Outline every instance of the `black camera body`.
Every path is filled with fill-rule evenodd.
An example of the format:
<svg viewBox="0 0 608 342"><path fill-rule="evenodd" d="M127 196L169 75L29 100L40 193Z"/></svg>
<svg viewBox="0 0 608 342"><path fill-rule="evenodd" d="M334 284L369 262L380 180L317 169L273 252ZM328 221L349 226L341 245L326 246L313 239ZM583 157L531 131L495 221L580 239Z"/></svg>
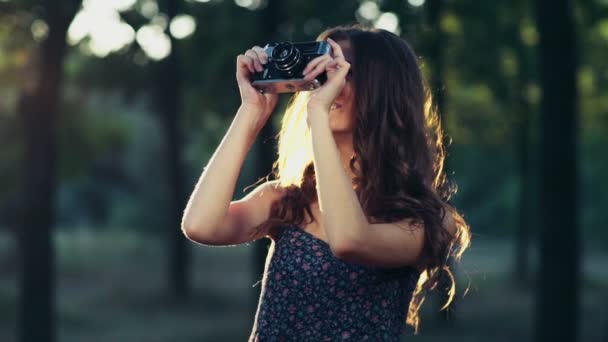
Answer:
<svg viewBox="0 0 608 342"><path fill-rule="evenodd" d="M255 72L252 76L252 85L259 91L263 93L286 93L300 91L308 91L313 90L321 86L327 80L326 73L319 74L316 78L310 81L303 80L302 72L309 62L316 57L331 53L331 45L324 41L313 41L311 42L303 42L293 43L289 42L269 43L264 48L268 56L268 62L263 66L264 70L260 72Z"/></svg>

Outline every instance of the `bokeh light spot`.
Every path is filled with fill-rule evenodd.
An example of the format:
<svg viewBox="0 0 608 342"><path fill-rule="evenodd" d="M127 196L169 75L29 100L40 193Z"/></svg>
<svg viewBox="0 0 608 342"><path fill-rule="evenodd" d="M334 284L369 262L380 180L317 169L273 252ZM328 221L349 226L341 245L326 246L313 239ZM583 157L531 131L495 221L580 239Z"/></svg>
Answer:
<svg viewBox="0 0 608 342"><path fill-rule="evenodd" d="M32 23L30 28L31 30L32 35L35 41L39 42L45 39L48 35L49 28L45 21L39 19L35 19Z"/></svg>
<svg viewBox="0 0 608 342"><path fill-rule="evenodd" d="M425 2L425 0L408 0L408 3L413 6L417 7L422 6Z"/></svg>
<svg viewBox="0 0 608 342"><path fill-rule="evenodd" d="M385 12L373 23L376 28L384 29L388 31L392 32L396 34L400 34L399 20L396 14L391 12Z"/></svg>
<svg viewBox="0 0 608 342"><path fill-rule="evenodd" d="M375 20L381 14L380 10L378 6L375 2L371 1L365 1L359 6L358 10L358 14L363 18L369 20Z"/></svg>
<svg viewBox="0 0 608 342"><path fill-rule="evenodd" d="M196 22L193 16L187 15L178 15L173 18L170 24L170 31L171 35L177 39L182 39L187 37L191 35L195 31L196 27Z"/></svg>
<svg viewBox="0 0 608 342"><path fill-rule="evenodd" d="M152 24L142 26L137 32L136 37L137 42L148 57L154 60L159 60L163 59L169 55L171 51L171 42L169 37L164 32L164 30L161 26Z"/></svg>

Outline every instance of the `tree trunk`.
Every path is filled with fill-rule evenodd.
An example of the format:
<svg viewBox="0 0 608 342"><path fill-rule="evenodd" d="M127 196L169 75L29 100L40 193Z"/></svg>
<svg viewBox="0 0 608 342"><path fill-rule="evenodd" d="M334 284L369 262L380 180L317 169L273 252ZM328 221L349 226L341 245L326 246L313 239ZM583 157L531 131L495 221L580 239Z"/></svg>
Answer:
<svg viewBox="0 0 608 342"><path fill-rule="evenodd" d="M20 267L19 278L18 327L18 340L24 342L36 341L45 342L55 341L55 255L52 238L52 231L55 218L53 210L56 191L57 129L60 118L60 105L63 76L63 63L66 50L66 34L68 27L76 12L79 2L73 1L67 3L57 4L39 7L49 28L48 35L42 43L31 52L22 89L19 96L17 110L24 137L24 154L22 166L22 188L20 217L17 234Z"/></svg>
<svg viewBox="0 0 608 342"><path fill-rule="evenodd" d="M183 180L182 155L182 143L179 125L180 109L180 97L182 86L182 80L179 65L176 39L170 35L172 50L168 57L159 63L157 70L159 108L163 132L167 148L167 173L170 195L170 212L171 222L176 223L167 228L169 259L167 267L168 285L170 293L176 298L187 298L191 292L190 281L191 252L187 239L183 234L180 228L181 220L186 202ZM179 6L179 0L167 0L166 5L166 12L170 22L177 14Z"/></svg>
<svg viewBox="0 0 608 342"><path fill-rule="evenodd" d="M577 147L578 133L576 71L577 60L576 41L572 6L569 0L536 0L535 5L537 25L539 34L540 74L543 96L541 102L541 121L540 144L541 151L540 208L540 264L536 302L536 327L535 336L537 341L576 341L578 332L580 252L579 237L577 191Z"/></svg>
<svg viewBox="0 0 608 342"><path fill-rule="evenodd" d="M532 179L533 175L530 169L529 156L529 143L528 139L529 133L529 122L530 108L523 93L525 88L521 88L518 92L518 98L517 105L520 116L520 120L517 126L517 146L519 158L520 178L519 207L519 222L515 234L514 255L515 259L513 272L515 283L525 287L528 284L530 271L529 268L529 245L531 233L530 217L531 213L530 207L531 203L530 199L531 193Z"/></svg>

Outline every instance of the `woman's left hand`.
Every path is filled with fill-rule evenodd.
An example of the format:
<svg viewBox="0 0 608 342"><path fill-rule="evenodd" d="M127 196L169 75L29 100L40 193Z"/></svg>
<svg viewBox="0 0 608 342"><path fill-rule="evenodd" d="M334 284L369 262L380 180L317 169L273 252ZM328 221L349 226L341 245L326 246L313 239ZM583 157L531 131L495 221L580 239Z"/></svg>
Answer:
<svg viewBox="0 0 608 342"><path fill-rule="evenodd" d="M331 106L346 84L346 77L350 68L350 64L345 60L343 52L340 46L336 42L329 38L326 39L332 48L332 56L326 55L318 57L310 62L303 71L306 80L312 80L322 72L326 72L327 80L322 86L312 91L307 106L308 111L315 110L325 110L329 112Z"/></svg>

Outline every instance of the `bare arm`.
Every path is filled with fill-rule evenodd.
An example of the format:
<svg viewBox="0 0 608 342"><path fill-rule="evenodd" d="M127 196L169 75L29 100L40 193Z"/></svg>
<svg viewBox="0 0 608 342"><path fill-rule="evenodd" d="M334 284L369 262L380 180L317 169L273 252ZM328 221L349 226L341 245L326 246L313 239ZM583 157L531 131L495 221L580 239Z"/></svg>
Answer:
<svg viewBox="0 0 608 342"><path fill-rule="evenodd" d="M181 228L184 234L193 241L209 244L220 245L241 243L261 237L262 232L255 236L251 236L252 229L267 218L270 204L280 193L276 191L263 191L277 189L275 182L268 182L259 186L242 200L231 202L237 180L246 156L260 130L267 122L278 100L278 94L260 94L251 84L251 74L256 71L262 71L267 59L265 51L257 45L236 57L236 76L242 103L230 127L202 173L188 202L182 219Z"/></svg>
<svg viewBox="0 0 608 342"><path fill-rule="evenodd" d="M259 113L246 107L241 107L228 131L203 172L187 204L182 221L182 230L185 236L195 242L207 245L219 246L234 245L252 241L270 235L268 230L254 229L268 219L272 203L283 195L283 191L278 181L269 181L259 185L242 199L235 201L231 201L235 188L236 182L246 155L257 135L261 126L257 124L251 124L251 120L259 120Z"/></svg>
<svg viewBox="0 0 608 342"><path fill-rule="evenodd" d="M227 132L202 173L186 206L182 220L182 229L187 236L193 235L202 236L212 233L209 229L219 226L223 221L234 193L236 183L246 156L251 147L257 133L253 127L252 120L258 113L253 109L241 106Z"/></svg>
<svg viewBox="0 0 608 342"><path fill-rule="evenodd" d="M270 181L261 184L241 200L231 201L235 188L236 182L246 155L252 144L259 130L256 125L250 125L251 116L257 115L256 111L241 107L228 131L203 172L187 204L182 221L182 230L189 239L198 243L217 246L234 245L252 241L268 235L268 230L253 230L268 219L272 203L279 198L283 193L277 181Z"/></svg>

